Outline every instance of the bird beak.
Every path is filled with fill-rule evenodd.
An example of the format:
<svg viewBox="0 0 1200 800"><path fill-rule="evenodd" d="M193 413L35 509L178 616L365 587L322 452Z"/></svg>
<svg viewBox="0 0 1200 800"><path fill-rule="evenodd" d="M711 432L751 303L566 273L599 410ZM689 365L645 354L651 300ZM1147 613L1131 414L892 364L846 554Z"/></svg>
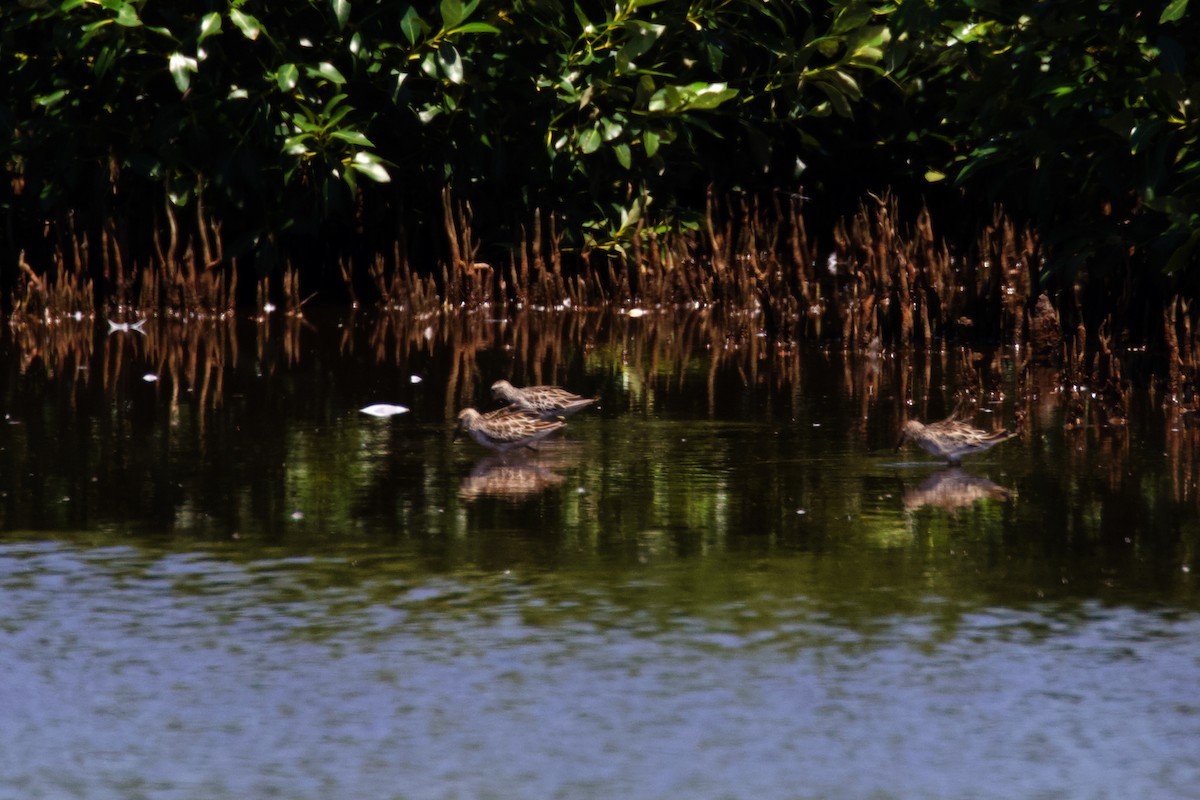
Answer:
<svg viewBox="0 0 1200 800"><path fill-rule="evenodd" d="M452 443L457 441L462 431L461 425L456 425L452 437Z"/></svg>
<svg viewBox="0 0 1200 800"><path fill-rule="evenodd" d="M905 443L907 439L906 434L902 432L899 440L895 448L894 452L898 452Z"/></svg>

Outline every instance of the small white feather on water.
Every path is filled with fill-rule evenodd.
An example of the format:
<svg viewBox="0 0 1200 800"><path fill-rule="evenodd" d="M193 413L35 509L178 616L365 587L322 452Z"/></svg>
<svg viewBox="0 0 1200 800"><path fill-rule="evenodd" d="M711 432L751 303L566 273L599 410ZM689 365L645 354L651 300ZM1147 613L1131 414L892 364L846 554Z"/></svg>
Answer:
<svg viewBox="0 0 1200 800"><path fill-rule="evenodd" d="M143 375L143 380L147 382L155 382L158 380L158 376L153 373L148 373Z"/></svg>
<svg viewBox="0 0 1200 800"><path fill-rule="evenodd" d="M400 405L384 404L374 404L360 409L361 412L376 417L388 417L409 412L408 408Z"/></svg>

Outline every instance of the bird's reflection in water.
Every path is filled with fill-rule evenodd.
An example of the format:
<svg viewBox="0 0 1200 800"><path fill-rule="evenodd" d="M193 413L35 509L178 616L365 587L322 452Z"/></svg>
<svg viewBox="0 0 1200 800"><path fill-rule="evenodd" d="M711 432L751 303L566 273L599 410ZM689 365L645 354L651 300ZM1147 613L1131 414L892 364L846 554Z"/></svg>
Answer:
<svg viewBox="0 0 1200 800"><path fill-rule="evenodd" d="M905 509L910 511L926 506L937 507L952 513L972 505L981 500L1007 501L1013 497L1012 491L995 483L990 480L972 475L957 467L940 471L932 475L919 486L905 491L903 501Z"/></svg>
<svg viewBox="0 0 1200 800"><path fill-rule="evenodd" d="M460 482L459 496L468 501L486 497L514 502L522 502L563 483L566 477L555 470L572 466L578 459L578 447L569 442L554 442L540 445L536 451L525 451L485 457L476 462L469 475Z"/></svg>

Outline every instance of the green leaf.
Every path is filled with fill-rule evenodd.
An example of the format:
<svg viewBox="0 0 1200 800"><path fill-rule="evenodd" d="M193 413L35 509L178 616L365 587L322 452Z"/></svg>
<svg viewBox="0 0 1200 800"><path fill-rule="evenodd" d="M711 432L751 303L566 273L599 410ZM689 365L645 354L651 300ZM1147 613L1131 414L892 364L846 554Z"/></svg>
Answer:
<svg viewBox="0 0 1200 800"><path fill-rule="evenodd" d="M81 44L86 44L90 42L92 38L98 35L100 31L113 23L113 19L103 19L88 24L82 27L84 34L80 41Z"/></svg>
<svg viewBox="0 0 1200 800"><path fill-rule="evenodd" d="M632 21L625 26L628 33L628 38L617 55L617 68L621 71L627 71L634 66L633 62L651 49L665 29L665 25L656 25L640 21Z"/></svg>
<svg viewBox="0 0 1200 800"><path fill-rule="evenodd" d="M629 145L625 143L618 143L613 149L617 160L624 169L629 170L632 165L632 154Z"/></svg>
<svg viewBox="0 0 1200 800"><path fill-rule="evenodd" d="M112 47L103 47L100 51L100 55L96 55L96 59L92 64L92 70L96 71L97 76L102 76L107 73L113 66L118 58L118 48Z"/></svg>
<svg viewBox="0 0 1200 800"><path fill-rule="evenodd" d="M229 13L230 19L241 32L245 38L253 41L259 36L262 31L261 23L254 17L244 13L237 9L231 9Z"/></svg>
<svg viewBox="0 0 1200 800"><path fill-rule="evenodd" d="M457 27L465 18L466 14L461 0L441 0L439 8L443 23L442 30L447 30Z"/></svg>
<svg viewBox="0 0 1200 800"><path fill-rule="evenodd" d="M623 126L618 122L604 117L601 121L603 139L607 142L617 138L623 133Z"/></svg>
<svg viewBox="0 0 1200 800"><path fill-rule="evenodd" d="M289 120L297 130L305 134L314 135L321 132L321 126L309 120L299 116L292 115Z"/></svg>
<svg viewBox="0 0 1200 800"><path fill-rule="evenodd" d="M653 94L648 102L648 111L654 113L674 113L680 111L683 106L679 89L675 86L664 86Z"/></svg>
<svg viewBox="0 0 1200 800"><path fill-rule="evenodd" d="M658 133L654 131L648 130L643 135L643 145L647 156L653 158L659 149L660 143L660 137Z"/></svg>
<svg viewBox="0 0 1200 800"><path fill-rule="evenodd" d="M711 110L738 94L737 90L728 88L725 83L709 83L698 82L685 86L665 86L654 93L648 104L649 112L676 114L692 110Z"/></svg>
<svg viewBox="0 0 1200 800"><path fill-rule="evenodd" d="M348 20L351 8L349 0L330 0L331 8L335 17L338 30L343 30Z"/></svg>
<svg viewBox="0 0 1200 800"><path fill-rule="evenodd" d="M420 68L428 77L436 79L438 74L438 60L437 53L431 51L425 53L420 62Z"/></svg>
<svg viewBox="0 0 1200 800"><path fill-rule="evenodd" d="M213 12L202 16L200 24L200 31L197 42L201 42L210 36L220 33L221 29L221 16L218 12Z"/></svg>
<svg viewBox="0 0 1200 800"><path fill-rule="evenodd" d="M892 40L892 33L887 25L876 25L863 27L854 38L850 49L856 52L866 49L880 50Z"/></svg>
<svg viewBox="0 0 1200 800"><path fill-rule="evenodd" d="M1165 122L1152 119L1138 124L1131 130L1129 138L1130 150L1133 154L1143 153L1157 145L1163 136L1169 133L1169 129Z"/></svg>
<svg viewBox="0 0 1200 800"><path fill-rule="evenodd" d="M960 185L976 172L990 165L994 157L1002 151L998 145L987 145L975 149L971 154L955 179L955 184Z"/></svg>
<svg viewBox="0 0 1200 800"><path fill-rule="evenodd" d="M499 34L500 29L490 24L481 22L466 23L454 29L454 33L476 33Z"/></svg>
<svg viewBox="0 0 1200 800"><path fill-rule="evenodd" d="M578 140L580 149L583 154L590 154L598 150L602 143L602 138L599 132L594 128L588 128L581 133Z"/></svg>
<svg viewBox="0 0 1200 800"><path fill-rule="evenodd" d="M932 183L940 182L946 178L945 174L939 171L930 169L925 172L924 177L927 182Z"/></svg>
<svg viewBox="0 0 1200 800"><path fill-rule="evenodd" d="M38 105L44 107L49 107L58 103L68 94L68 90L63 89L44 95L39 95L34 97L34 102Z"/></svg>
<svg viewBox="0 0 1200 800"><path fill-rule="evenodd" d="M181 53L175 52L169 58L168 68L179 91L184 93L189 88L191 74L196 72L198 68L197 59L186 56Z"/></svg>
<svg viewBox="0 0 1200 800"><path fill-rule="evenodd" d="M345 78L336 67L329 62L321 62L315 69L310 67L306 69L307 73L311 76L319 76L339 86L346 82Z"/></svg>
<svg viewBox="0 0 1200 800"><path fill-rule="evenodd" d="M577 2L573 4L573 10L581 30L587 32L592 29L592 25Z"/></svg>
<svg viewBox="0 0 1200 800"><path fill-rule="evenodd" d="M115 22L124 27L136 27L142 25L137 13L137 9L130 3L119 0L110 0L110 2L102 2L101 4L104 8L117 11Z"/></svg>
<svg viewBox="0 0 1200 800"><path fill-rule="evenodd" d="M843 94L852 100L857 100L862 98L862 92L856 80L848 73L842 70L835 69L824 73L823 76L832 84L837 85Z"/></svg>
<svg viewBox="0 0 1200 800"><path fill-rule="evenodd" d="M283 145L283 149L286 154L296 156L301 156L310 151L309 143L313 138L308 134L297 134L286 139Z"/></svg>
<svg viewBox="0 0 1200 800"><path fill-rule="evenodd" d="M365 135L360 132L351 130L338 130L331 133L330 137L336 139L352 144L365 147L374 147L374 145Z"/></svg>
<svg viewBox="0 0 1200 800"><path fill-rule="evenodd" d="M387 183L391 180L390 175L386 169L373 154L363 151L355 154L350 166L378 183Z"/></svg>
<svg viewBox="0 0 1200 800"><path fill-rule="evenodd" d="M1159 23L1177 22L1185 16L1187 10L1188 0L1172 0L1161 13Z"/></svg>
<svg viewBox="0 0 1200 800"><path fill-rule="evenodd" d="M426 104L418 113L418 118L423 124L427 124L431 122L444 111L442 107L434 104Z"/></svg>
<svg viewBox="0 0 1200 800"><path fill-rule="evenodd" d="M687 88L690 95L689 110L706 110L715 108L738 94L736 89L727 88L725 83L706 84L702 83L693 83Z"/></svg>
<svg viewBox="0 0 1200 800"><path fill-rule="evenodd" d="M284 91L290 91L298 84L299 72L295 64L288 63L281 66L276 73L276 82L280 89Z"/></svg>
<svg viewBox="0 0 1200 800"><path fill-rule="evenodd" d="M422 20L415 7L410 5L401 19L400 24L401 30L407 40L411 44L415 45L419 39L423 36L426 29L426 23Z"/></svg>
<svg viewBox="0 0 1200 800"><path fill-rule="evenodd" d="M462 61L456 48L447 42L443 42L438 46L437 57L439 66L447 79L456 84L462 83L464 78L464 70Z"/></svg>
<svg viewBox="0 0 1200 800"><path fill-rule="evenodd" d="M840 116L847 118L853 118L852 110L848 100L840 87L834 83L823 79L815 79L810 82L824 92L835 112Z"/></svg>
<svg viewBox="0 0 1200 800"><path fill-rule="evenodd" d="M347 95L343 93L335 96L328 101L323 108L321 116L323 120L322 128L327 129L335 125L339 122L349 113L354 109L349 105L340 105L347 99Z"/></svg>
<svg viewBox="0 0 1200 800"><path fill-rule="evenodd" d="M643 202L639 199L635 199L628 211L627 215L623 214L623 225L634 225L642 219L644 208ZM648 204L650 199L648 195L645 198Z"/></svg>

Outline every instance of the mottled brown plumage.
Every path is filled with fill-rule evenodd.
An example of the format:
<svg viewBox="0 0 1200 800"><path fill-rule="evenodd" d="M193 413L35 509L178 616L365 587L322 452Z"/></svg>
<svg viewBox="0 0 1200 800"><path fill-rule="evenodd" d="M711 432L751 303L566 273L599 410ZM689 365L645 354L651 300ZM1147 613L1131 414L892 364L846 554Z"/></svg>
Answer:
<svg viewBox="0 0 1200 800"><path fill-rule="evenodd" d="M498 380L492 386L493 396L506 402L513 406L537 413L543 419L550 420L571 415L596 401L596 398L588 398L572 393L565 389L555 386L538 386L518 388L505 380Z"/></svg>
<svg viewBox="0 0 1200 800"><path fill-rule="evenodd" d="M466 432L479 444L502 453L518 448L531 446L565 425L561 420L543 420L536 413L510 406L491 412L481 413L472 408L463 409L458 415L459 429Z"/></svg>
<svg viewBox="0 0 1200 800"><path fill-rule="evenodd" d="M977 429L966 423L952 417L941 421L925 424L915 420L907 421L903 428L897 450L907 441L912 441L926 451L953 464L958 464L963 456L982 452L1017 435L1004 430L989 432Z"/></svg>

